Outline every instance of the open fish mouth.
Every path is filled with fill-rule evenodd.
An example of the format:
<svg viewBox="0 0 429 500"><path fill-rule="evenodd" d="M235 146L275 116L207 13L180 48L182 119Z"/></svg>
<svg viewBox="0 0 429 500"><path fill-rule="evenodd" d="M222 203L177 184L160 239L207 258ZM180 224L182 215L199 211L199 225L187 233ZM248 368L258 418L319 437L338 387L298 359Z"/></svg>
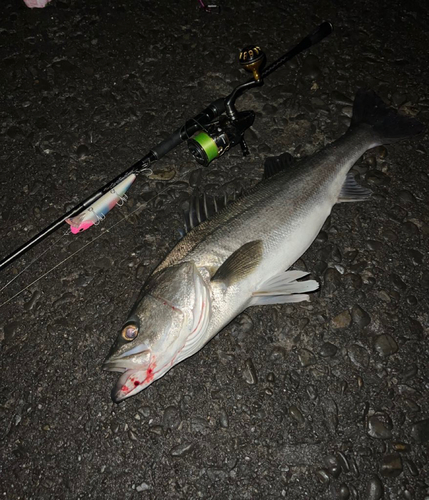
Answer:
<svg viewBox="0 0 429 500"><path fill-rule="evenodd" d="M103 366L104 370L123 373L113 388L111 395L113 401L117 403L139 392L148 386L154 380L154 371L155 367L153 355L146 345L142 344L129 351L118 356L108 357Z"/></svg>
<svg viewBox="0 0 429 500"><path fill-rule="evenodd" d="M152 367L143 366L141 367L137 367L133 369L126 369L116 383L112 390L111 395L113 402L118 403L123 400L138 393L147 387L154 379L154 373ZM116 367L115 371L119 371L119 367Z"/></svg>

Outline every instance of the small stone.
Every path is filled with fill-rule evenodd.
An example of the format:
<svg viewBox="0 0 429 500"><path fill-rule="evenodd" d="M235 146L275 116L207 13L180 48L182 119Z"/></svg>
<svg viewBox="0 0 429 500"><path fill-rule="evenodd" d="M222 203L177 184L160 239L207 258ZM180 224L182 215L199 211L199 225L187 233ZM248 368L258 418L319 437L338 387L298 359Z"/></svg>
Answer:
<svg viewBox="0 0 429 500"><path fill-rule="evenodd" d="M163 427L166 429L177 429L179 426L181 422L180 412L178 408L174 406L169 406L164 410L163 421Z"/></svg>
<svg viewBox="0 0 429 500"><path fill-rule="evenodd" d="M323 357L330 357L335 356L338 350L338 347L331 343L327 342L325 342L322 346L319 352L319 354Z"/></svg>
<svg viewBox="0 0 429 500"><path fill-rule="evenodd" d="M401 232L407 236L410 237L419 235L419 229L417 225L410 221L407 221L401 225Z"/></svg>
<svg viewBox="0 0 429 500"><path fill-rule="evenodd" d="M338 329L347 328L351 323L352 318L351 317L350 313L347 311L343 311L331 320L331 324L334 329Z"/></svg>
<svg viewBox="0 0 429 500"><path fill-rule="evenodd" d="M352 315L353 323L357 325L361 328L365 327L366 326L371 322L371 318L369 314L365 311L358 305L354 305L352 309Z"/></svg>
<svg viewBox="0 0 429 500"><path fill-rule="evenodd" d="M320 469L316 472L317 476L317 477L322 484L328 484L330 480L329 476L326 470L322 469Z"/></svg>
<svg viewBox="0 0 429 500"><path fill-rule="evenodd" d="M403 468L401 456L399 454L395 454L387 454L383 456L380 468L380 472L382 476L392 478L390 477L395 477L399 476L402 472Z"/></svg>
<svg viewBox="0 0 429 500"><path fill-rule="evenodd" d="M81 144L77 149L76 152L76 156L80 159L82 159L89 155L89 149L85 144Z"/></svg>
<svg viewBox="0 0 429 500"><path fill-rule="evenodd" d="M301 365L304 367L310 366L316 363L316 358L313 353L309 350L305 349L301 349L298 355Z"/></svg>
<svg viewBox="0 0 429 500"><path fill-rule="evenodd" d="M350 497L350 490L347 485L343 483L342 485L341 483L338 493L338 498L341 500L348 500Z"/></svg>
<svg viewBox="0 0 429 500"><path fill-rule="evenodd" d="M302 413L299 408L295 405L292 405L289 409L289 413L291 417L301 425L304 425L305 423L305 419Z"/></svg>
<svg viewBox="0 0 429 500"><path fill-rule="evenodd" d="M381 356L386 357L392 355L398 351L398 346L395 340L388 334L383 334L376 337L374 344L375 349Z"/></svg>
<svg viewBox="0 0 429 500"><path fill-rule="evenodd" d="M357 366L361 368L366 369L369 365L369 355L365 348L356 344L352 344L348 349L348 354L351 361Z"/></svg>
<svg viewBox="0 0 429 500"><path fill-rule="evenodd" d="M306 391L308 395L311 400L315 400L317 397L317 390L315 386L313 385L307 385L306 390Z"/></svg>
<svg viewBox="0 0 429 500"><path fill-rule="evenodd" d="M149 485L146 483L144 482L142 483L136 487L136 490L137 492L141 492L146 491L151 489Z"/></svg>
<svg viewBox="0 0 429 500"><path fill-rule="evenodd" d="M391 276L391 279L393 284L397 290L402 291L406 290L406 285L399 276L393 273Z"/></svg>
<svg viewBox="0 0 429 500"><path fill-rule="evenodd" d="M257 384L258 380L256 370L254 366L253 362L251 358L250 358L246 360L245 364L245 368L243 372L243 377L247 384L252 385L253 385Z"/></svg>
<svg viewBox="0 0 429 500"><path fill-rule="evenodd" d="M324 282L323 291L326 296L331 296L336 290L341 283L341 275L336 269L332 268L328 268L324 274Z"/></svg>
<svg viewBox="0 0 429 500"><path fill-rule="evenodd" d="M178 445L171 450L170 454L174 457L180 457L184 456L188 454L192 451L194 447L194 443L192 443L185 442L179 445Z"/></svg>
<svg viewBox="0 0 429 500"><path fill-rule="evenodd" d="M368 420L368 434L372 437L379 439L389 439L392 437L391 428L383 422L381 417L380 419L378 415L373 415Z"/></svg>
<svg viewBox="0 0 429 500"><path fill-rule="evenodd" d="M425 419L414 423L411 429L411 434L415 441L419 443L425 443L429 442L429 419Z"/></svg>
<svg viewBox="0 0 429 500"><path fill-rule="evenodd" d="M415 197L410 191L406 190L402 190L401 192L400 190L398 197L402 202L410 204L414 204L416 203L416 199Z"/></svg>
<svg viewBox="0 0 429 500"><path fill-rule="evenodd" d="M409 459L408 459L404 461L404 462L406 469L411 475L415 477L418 476L419 472L418 468L417 467L413 461Z"/></svg>
<svg viewBox="0 0 429 500"><path fill-rule="evenodd" d="M414 249L410 249L409 248L408 253L412 260L413 264L417 265L421 265L423 262L423 254L418 251Z"/></svg>
<svg viewBox="0 0 429 500"><path fill-rule="evenodd" d="M383 485L381 481L377 475L373 475L367 485L366 489L366 493L364 498L367 500L379 500L383 497L384 493L384 489Z"/></svg>
<svg viewBox="0 0 429 500"><path fill-rule="evenodd" d="M221 427L226 429L227 428L229 427L229 421L227 413L226 413L225 409L221 409L219 417L219 422Z"/></svg>

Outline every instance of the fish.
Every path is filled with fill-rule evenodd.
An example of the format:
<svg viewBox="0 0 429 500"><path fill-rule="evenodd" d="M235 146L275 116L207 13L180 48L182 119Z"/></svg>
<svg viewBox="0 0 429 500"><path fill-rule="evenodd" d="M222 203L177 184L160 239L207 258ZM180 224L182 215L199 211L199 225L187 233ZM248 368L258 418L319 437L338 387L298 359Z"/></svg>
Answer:
<svg viewBox="0 0 429 500"><path fill-rule="evenodd" d="M171 368L196 353L247 307L277 304L297 303L311 299L309 293L318 289L318 282L310 279L301 280L310 273L289 269L312 244L336 203L369 200L371 191L357 184L350 170L366 151L377 146L416 136L423 132L424 126L414 118L401 115L391 108L372 90L360 89L355 96L350 127L344 135L310 157L293 162L287 153L267 160L265 167L265 178L250 191L211 215L205 199L195 205L188 218L191 223L190 231L177 244L153 272L143 286L104 363L104 369L122 373L110 394L115 404L137 394L165 375Z"/></svg>

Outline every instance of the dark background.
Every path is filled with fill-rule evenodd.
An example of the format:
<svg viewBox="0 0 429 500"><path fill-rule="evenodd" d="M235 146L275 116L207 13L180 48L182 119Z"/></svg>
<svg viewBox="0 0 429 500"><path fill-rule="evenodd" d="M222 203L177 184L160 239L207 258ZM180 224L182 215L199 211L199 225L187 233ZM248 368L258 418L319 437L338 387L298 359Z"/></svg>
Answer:
<svg viewBox="0 0 429 500"><path fill-rule="evenodd" d="M60 231L1 274L4 285L46 249L38 261L0 293L1 304L90 241L99 238L0 309L1 371L0 478L2 499L59 498L236 499L240 498L334 499L412 499L428 498L429 401L428 396L428 239L429 227L427 158L428 136L368 152L353 170L360 182L375 191L369 203L337 205L317 240L295 267L308 269L322 285L309 304L253 308L236 319L196 356L183 362L141 394L117 406L109 398L117 375L101 371L102 363L145 278L178 240L184 205L195 188L213 194L250 187L261 178L264 158L287 151L301 157L315 152L347 130L353 95L360 86L373 88L391 105L427 124L429 115L427 6L425 1L390 2L384 1L219 2L221 14L203 12L197 2L55 0L44 9L30 10L20 1L1 2L0 145L0 252L2 257L132 163L191 116L247 78L236 63L239 49L250 42L261 45L271 62L326 19L336 27L333 35L268 78L264 87L248 93L237 105L256 110L255 127L246 134L252 155L244 159L238 148L205 170L192 162L184 145L159 162L156 179L137 179L126 206L114 209L100 228L72 237ZM150 203L139 213L124 220L143 200Z"/></svg>

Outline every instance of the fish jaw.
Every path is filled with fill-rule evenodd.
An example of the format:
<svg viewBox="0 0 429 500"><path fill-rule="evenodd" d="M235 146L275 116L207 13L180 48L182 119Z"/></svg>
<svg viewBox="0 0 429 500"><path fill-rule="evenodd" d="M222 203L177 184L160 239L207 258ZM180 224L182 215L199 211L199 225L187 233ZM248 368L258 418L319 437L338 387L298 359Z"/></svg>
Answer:
<svg viewBox="0 0 429 500"><path fill-rule="evenodd" d="M111 395L113 402L118 403L129 397L135 395L149 386L155 380L155 365L152 364L148 367L140 367L126 370L121 376L112 390Z"/></svg>

